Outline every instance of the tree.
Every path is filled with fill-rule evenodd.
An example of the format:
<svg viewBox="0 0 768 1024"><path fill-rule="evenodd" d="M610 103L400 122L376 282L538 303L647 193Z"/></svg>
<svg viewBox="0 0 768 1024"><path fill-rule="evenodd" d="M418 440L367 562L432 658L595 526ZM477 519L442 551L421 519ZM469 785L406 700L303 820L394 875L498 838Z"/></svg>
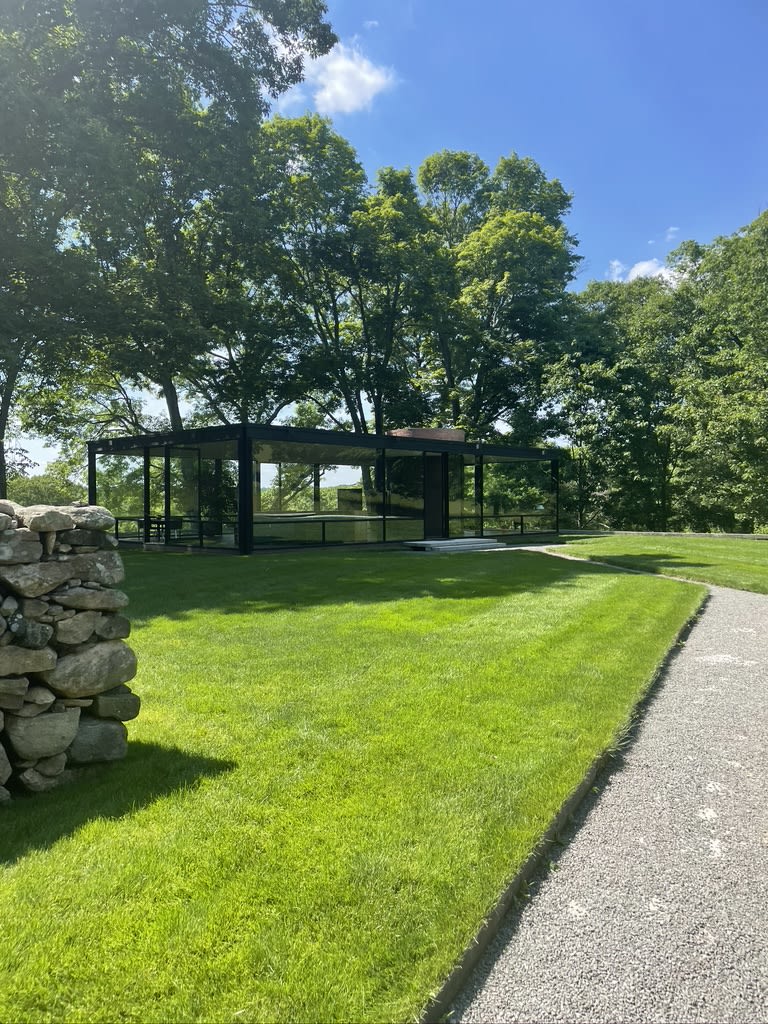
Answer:
<svg viewBox="0 0 768 1024"><path fill-rule="evenodd" d="M435 419L467 428L479 436L493 436L500 428L511 431L519 441L530 441L545 434L548 426L542 422L542 377L546 363L556 355L568 309L565 290L578 262L574 240L561 221L572 199L556 180L549 181L534 160L512 156L500 160L492 175L477 155L444 151L427 159L419 170L419 181L451 259L440 271L442 302L437 305L423 349L432 373L437 405Z"/></svg>
<svg viewBox="0 0 768 1024"><path fill-rule="evenodd" d="M426 205L434 216L445 244L452 248L460 242L473 230L479 226L487 210L487 187L489 171L487 166L476 154L444 150L426 158L419 168L417 179L420 190L426 198Z"/></svg>
<svg viewBox="0 0 768 1024"><path fill-rule="evenodd" d="M85 263L98 259L103 300L74 303L80 320L89 315L93 337L118 339L110 351L119 370L138 382L152 381L163 389L173 426L180 425L175 373L203 344L188 296L200 274L186 245L185 228L198 202L219 188L226 175L240 172L249 153L247 140L267 108L267 99L300 80L304 56L326 52L336 40L322 17L326 9L321 0L260 0L251 3L178 0L119 3L114 0L10 0L0 8L0 138L4 139L0 168L0 250L5 252L0 295L7 311L0 326L0 358L3 362L3 419L7 421L35 373L32 355L49 346L47 334L31 325L31 312L49 322L50 296L73 296L70 250L79 250ZM47 302L34 295L36 280L46 284ZM87 374L88 356L82 351L77 361ZM0 492L4 491L4 460L0 457Z"/></svg>
<svg viewBox="0 0 768 1024"><path fill-rule="evenodd" d="M577 505L582 525L587 514L615 528L664 530L679 524L679 475L690 454L689 438L681 418L686 404L682 384L690 370L692 355L684 339L690 322L690 312L683 296L670 284L659 278L642 278L629 283L592 282L579 297L582 310L578 332L570 352L563 356L548 378L564 421L563 432L572 439L581 479ZM583 492L587 482L594 490L590 502Z"/></svg>
<svg viewBox="0 0 768 1024"><path fill-rule="evenodd" d="M682 383L686 402L680 416L693 453L681 475L682 505L687 521L696 529L719 529L751 532L768 524L768 366L768 214L764 213L744 228L730 236L717 239L707 247L685 242L672 256L672 264L680 279L679 291L692 306L686 342L697 359Z"/></svg>

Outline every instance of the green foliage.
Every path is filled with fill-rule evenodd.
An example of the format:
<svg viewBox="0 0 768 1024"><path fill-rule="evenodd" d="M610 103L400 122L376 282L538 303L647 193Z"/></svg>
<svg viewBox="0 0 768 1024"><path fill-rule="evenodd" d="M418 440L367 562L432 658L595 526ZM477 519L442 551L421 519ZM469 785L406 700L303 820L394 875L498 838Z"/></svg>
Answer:
<svg viewBox="0 0 768 1024"><path fill-rule="evenodd" d="M8 498L22 505L48 504L55 505L64 505L87 499L87 489L82 478L82 472L77 474L69 463L55 461L48 464L43 473L27 476L14 476L8 482Z"/></svg>

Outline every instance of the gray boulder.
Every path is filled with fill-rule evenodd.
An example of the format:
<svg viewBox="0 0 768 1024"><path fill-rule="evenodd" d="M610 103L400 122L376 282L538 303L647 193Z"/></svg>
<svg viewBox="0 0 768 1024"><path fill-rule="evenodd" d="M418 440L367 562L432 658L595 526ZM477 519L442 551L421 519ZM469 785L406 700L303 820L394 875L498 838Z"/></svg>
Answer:
<svg viewBox="0 0 768 1024"><path fill-rule="evenodd" d="M73 556L66 561L50 561L33 565L0 565L0 580L23 597L38 597L51 591L69 579L76 578L101 584L107 586L112 586L124 580L124 568L119 554L114 551L101 551L96 553Z"/></svg>
<svg viewBox="0 0 768 1024"><path fill-rule="evenodd" d="M37 620L48 613L49 609L49 605L46 601L35 599L26 598L21 601L20 606L21 612L25 619L30 619Z"/></svg>
<svg viewBox="0 0 768 1024"><path fill-rule="evenodd" d="M109 549L113 547L114 538L110 535L98 530L83 528L79 528L71 530L64 531L58 535L59 545L77 548L87 546L96 549Z"/></svg>
<svg viewBox="0 0 768 1024"><path fill-rule="evenodd" d="M46 711L53 705L56 699L54 694L46 687L38 685L34 685L29 688L24 696L24 702L21 708L13 713L20 717L33 717Z"/></svg>
<svg viewBox="0 0 768 1024"><path fill-rule="evenodd" d="M33 505L22 509L18 517L20 522L29 529L41 532L45 532L71 529L74 525L74 521L69 512L49 506L39 505Z"/></svg>
<svg viewBox="0 0 768 1024"><path fill-rule="evenodd" d="M33 650L13 645L0 649L0 678L8 676L17 676L27 673L33 673L45 671L51 669L55 666L57 658L56 654L51 648L45 648L38 650Z"/></svg>
<svg viewBox="0 0 768 1024"><path fill-rule="evenodd" d="M62 773L66 767L67 757L66 753L64 752L39 760L34 767L36 771L45 776L54 777Z"/></svg>
<svg viewBox="0 0 768 1024"><path fill-rule="evenodd" d="M89 697L110 689L133 678L136 674L137 664L134 652L120 640L96 644L76 653L61 656L55 667L48 671L37 672L38 676L57 694L64 697Z"/></svg>
<svg viewBox="0 0 768 1024"><path fill-rule="evenodd" d="M137 717L140 710L140 698L126 686L122 685L97 695L93 700L92 713L97 717L115 719L122 721L128 721Z"/></svg>
<svg viewBox="0 0 768 1024"><path fill-rule="evenodd" d="M86 642L93 634L103 617L99 611L91 610L76 613L73 617L58 622L56 626L56 641L61 644L73 645Z"/></svg>
<svg viewBox="0 0 768 1024"><path fill-rule="evenodd" d="M115 518L106 508L99 506L87 506L67 506L60 509L70 517L79 529L102 531L111 530L115 524Z"/></svg>
<svg viewBox="0 0 768 1024"><path fill-rule="evenodd" d="M129 602L127 595L121 591L114 589L101 590L83 587L72 587L65 591L57 592L55 596L57 602L64 607L80 610L92 610L115 611L126 607Z"/></svg>
<svg viewBox="0 0 768 1024"><path fill-rule="evenodd" d="M28 530L17 529L7 531L0 536L0 563L5 564L30 563L39 562L43 552L43 547L38 538L38 534Z"/></svg>
<svg viewBox="0 0 768 1024"><path fill-rule="evenodd" d="M75 737L67 752L68 763L77 765L118 760L124 758L127 752L127 730L122 722L83 717Z"/></svg>
<svg viewBox="0 0 768 1024"><path fill-rule="evenodd" d="M96 635L104 639L122 639L127 638L130 634L131 625L129 620L124 616L116 614L111 614L102 616L100 621L96 624L95 629Z"/></svg>
<svg viewBox="0 0 768 1024"><path fill-rule="evenodd" d="M51 777L41 773L35 768L28 768L21 772L18 777L22 784L31 792L43 792L51 789L59 785L58 780L55 776Z"/></svg>
<svg viewBox="0 0 768 1024"><path fill-rule="evenodd" d="M81 712L79 707L58 712L48 712L32 718L23 718L10 714L6 718L5 732L15 753L21 758L35 761L61 753L69 747L77 732Z"/></svg>
<svg viewBox="0 0 768 1024"><path fill-rule="evenodd" d="M11 678L0 678L0 694L25 697L28 689L29 680L25 677L13 677Z"/></svg>
<svg viewBox="0 0 768 1024"><path fill-rule="evenodd" d="M27 620L20 614L12 624L9 620L10 631L15 634L15 643L25 648L33 650L39 650L47 646L53 635L53 626L33 620Z"/></svg>

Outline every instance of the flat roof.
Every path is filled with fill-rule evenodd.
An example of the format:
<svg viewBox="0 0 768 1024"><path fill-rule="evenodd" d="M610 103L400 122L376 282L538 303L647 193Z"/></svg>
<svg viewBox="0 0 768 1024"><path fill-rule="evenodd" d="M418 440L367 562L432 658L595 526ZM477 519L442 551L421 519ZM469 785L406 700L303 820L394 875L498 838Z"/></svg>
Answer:
<svg viewBox="0 0 768 1024"><path fill-rule="evenodd" d="M92 440L88 442L89 454L142 454L147 447L151 455L162 456L167 447L176 449L223 446L225 442L246 439L275 446L280 444L345 447L367 452L383 449L406 452L431 452L461 455L480 455L504 459L539 461L561 459L561 453L556 448L534 448L483 443L478 441L453 441L431 438L354 433L350 432L252 424L234 424L154 433L142 435ZM233 454L213 455L211 457L234 458Z"/></svg>

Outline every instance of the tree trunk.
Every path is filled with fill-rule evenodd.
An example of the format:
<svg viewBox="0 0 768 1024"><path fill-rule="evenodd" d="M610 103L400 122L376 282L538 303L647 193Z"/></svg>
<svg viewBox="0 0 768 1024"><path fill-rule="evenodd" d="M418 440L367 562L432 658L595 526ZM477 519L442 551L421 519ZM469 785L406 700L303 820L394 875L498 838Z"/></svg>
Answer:
<svg viewBox="0 0 768 1024"><path fill-rule="evenodd" d="M175 384L170 376L157 381L160 385L166 404L168 411L171 428L174 431L180 431L184 429L183 421L180 410L178 394Z"/></svg>
<svg viewBox="0 0 768 1024"><path fill-rule="evenodd" d="M9 358L8 365L6 372L3 389L0 395L0 498L7 499L7 472L6 449L6 436L12 405L12 400L19 374L19 360Z"/></svg>

